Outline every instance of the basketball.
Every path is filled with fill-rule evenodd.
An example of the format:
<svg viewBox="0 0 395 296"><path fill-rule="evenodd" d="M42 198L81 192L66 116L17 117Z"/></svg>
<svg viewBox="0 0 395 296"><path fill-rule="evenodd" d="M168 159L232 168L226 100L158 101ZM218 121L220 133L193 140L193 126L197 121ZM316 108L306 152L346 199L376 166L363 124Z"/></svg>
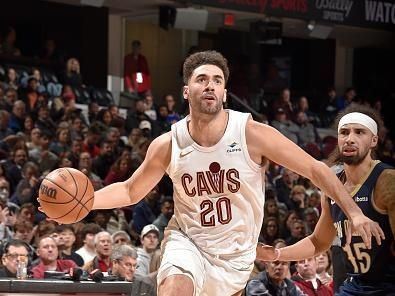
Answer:
<svg viewBox="0 0 395 296"><path fill-rule="evenodd" d="M69 224L77 222L83 219L89 212L92 208L94 200L94 189L90 181L87 176L78 170L71 168L59 168L49 173L42 182L39 189L39 193L40 205L44 213L51 219L63 224Z"/></svg>

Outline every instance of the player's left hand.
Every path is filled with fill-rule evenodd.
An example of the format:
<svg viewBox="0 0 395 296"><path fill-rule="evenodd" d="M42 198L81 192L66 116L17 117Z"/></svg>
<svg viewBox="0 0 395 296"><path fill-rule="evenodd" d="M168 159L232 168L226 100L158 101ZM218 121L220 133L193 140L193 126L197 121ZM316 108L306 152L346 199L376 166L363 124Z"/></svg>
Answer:
<svg viewBox="0 0 395 296"><path fill-rule="evenodd" d="M274 260L277 256L277 254L274 247L272 246L261 243L258 243L256 250L256 259L259 260L264 261L268 261L270 262Z"/></svg>
<svg viewBox="0 0 395 296"><path fill-rule="evenodd" d="M378 245L381 245L381 240L385 239L384 233L378 223L370 219L361 213L361 214L356 216L352 218L351 223L351 227L348 227L346 232L347 240L347 244L351 244L352 233L358 233L361 237L367 249L371 249L371 244L372 236L374 236L376 240Z"/></svg>

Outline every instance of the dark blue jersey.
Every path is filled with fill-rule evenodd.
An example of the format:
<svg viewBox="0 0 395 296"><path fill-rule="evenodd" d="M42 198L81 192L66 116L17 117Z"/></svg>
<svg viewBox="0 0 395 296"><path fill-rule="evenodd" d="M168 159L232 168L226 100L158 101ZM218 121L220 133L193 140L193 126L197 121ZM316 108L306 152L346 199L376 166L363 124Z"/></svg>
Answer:
<svg viewBox="0 0 395 296"><path fill-rule="evenodd" d="M349 222L347 217L336 203L331 200L329 202L331 214L333 219L337 234L342 244L346 266L346 272L353 276L359 277L365 281L379 282L386 281L395 281L395 256L394 251L391 251L391 246L394 242L393 234L391 229L388 215L376 207L374 203L374 189L378 178L385 169L391 169L393 168L381 162L376 161L371 170L366 176L363 182L350 194L366 216L380 224L386 238L379 247L374 237L372 237L372 246L370 250L366 248L360 235L353 233L351 244L346 246L346 230L349 226ZM344 183L344 170L337 175Z"/></svg>

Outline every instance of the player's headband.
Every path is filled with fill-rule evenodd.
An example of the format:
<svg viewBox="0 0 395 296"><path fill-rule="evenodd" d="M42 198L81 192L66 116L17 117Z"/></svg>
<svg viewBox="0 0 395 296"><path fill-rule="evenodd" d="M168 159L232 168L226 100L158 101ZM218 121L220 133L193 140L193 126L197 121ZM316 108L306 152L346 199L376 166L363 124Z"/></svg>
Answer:
<svg viewBox="0 0 395 296"><path fill-rule="evenodd" d="M370 117L365 114L359 112L355 112L344 115L339 122L338 127L338 133L342 127L347 124L355 123L360 124L364 126L370 130L374 135L377 135L377 123Z"/></svg>

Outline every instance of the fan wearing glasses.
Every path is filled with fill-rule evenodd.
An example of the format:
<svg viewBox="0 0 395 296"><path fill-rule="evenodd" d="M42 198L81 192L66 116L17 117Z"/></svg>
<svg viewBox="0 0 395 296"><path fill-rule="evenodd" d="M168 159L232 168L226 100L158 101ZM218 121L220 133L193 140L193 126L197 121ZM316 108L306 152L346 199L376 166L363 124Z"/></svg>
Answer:
<svg viewBox="0 0 395 296"><path fill-rule="evenodd" d="M26 243L21 240L13 239L6 243L4 246L3 254L1 258L2 260L2 265L0 268L0 278L16 278L17 266L20 261L28 261L28 249Z"/></svg>

